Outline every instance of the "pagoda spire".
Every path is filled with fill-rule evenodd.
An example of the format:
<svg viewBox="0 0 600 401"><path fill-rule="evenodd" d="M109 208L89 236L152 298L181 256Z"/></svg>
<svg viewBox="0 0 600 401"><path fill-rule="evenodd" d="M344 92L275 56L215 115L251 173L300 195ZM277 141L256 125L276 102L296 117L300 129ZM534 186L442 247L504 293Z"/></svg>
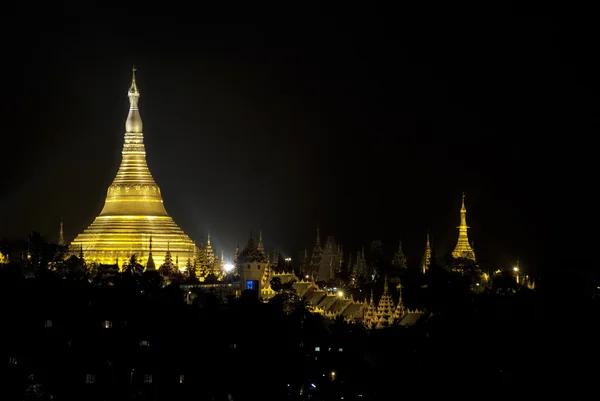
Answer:
<svg viewBox="0 0 600 401"><path fill-rule="evenodd" d="M432 252L430 240L430 235L429 231L427 232L426 243L425 252L422 259L421 266L422 273L425 274L431 264L432 254Z"/></svg>
<svg viewBox="0 0 600 401"><path fill-rule="evenodd" d="M155 270L155 263L153 259L152 252L152 235L151 233L149 240L149 250L148 259L146 265L146 271L150 271Z"/></svg>
<svg viewBox="0 0 600 401"><path fill-rule="evenodd" d="M318 226L317 227L316 245L319 246L320 246L320 230Z"/></svg>
<svg viewBox="0 0 600 401"><path fill-rule="evenodd" d="M402 249L402 242L400 239L398 249L394 255L394 257L392 261L392 265L398 269L403 268L407 268L407 261Z"/></svg>
<svg viewBox="0 0 600 401"><path fill-rule="evenodd" d="M468 236L467 232L470 227L467 225L466 218L465 195L463 191L462 198L462 203L460 211L460 224L457 228L459 229L459 234L457 243L452 255L453 258L460 258L469 259L475 261L475 255L473 250L469 242Z"/></svg>
<svg viewBox="0 0 600 401"><path fill-rule="evenodd" d="M128 92L128 96L130 104L129 114L126 123L126 132L131 133L143 133L143 126L141 118L138 107L138 103L140 95L140 93L137 87L135 73L136 69L135 66L132 69L132 82L130 88Z"/></svg>
<svg viewBox="0 0 600 401"><path fill-rule="evenodd" d="M65 245L64 237L63 224L63 219L61 216L60 223L59 234L58 241L58 245L63 246Z"/></svg>
<svg viewBox="0 0 600 401"><path fill-rule="evenodd" d="M263 242L262 231L259 231L259 238L257 246L257 248L260 252L264 252L264 246Z"/></svg>

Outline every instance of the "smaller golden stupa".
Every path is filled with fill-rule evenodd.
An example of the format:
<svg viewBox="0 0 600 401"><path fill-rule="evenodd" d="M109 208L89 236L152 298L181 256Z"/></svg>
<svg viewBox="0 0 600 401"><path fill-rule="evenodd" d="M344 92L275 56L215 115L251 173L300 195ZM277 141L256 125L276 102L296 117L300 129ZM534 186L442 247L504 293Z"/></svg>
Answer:
<svg viewBox="0 0 600 401"><path fill-rule="evenodd" d="M457 228L459 229L459 235L457 243L455 248L452 253L452 258L462 258L469 259L475 261L475 254L470 244L469 243L467 231L470 227L467 226L466 219L465 194L463 192L462 199L462 204L460 212L461 217L460 224Z"/></svg>

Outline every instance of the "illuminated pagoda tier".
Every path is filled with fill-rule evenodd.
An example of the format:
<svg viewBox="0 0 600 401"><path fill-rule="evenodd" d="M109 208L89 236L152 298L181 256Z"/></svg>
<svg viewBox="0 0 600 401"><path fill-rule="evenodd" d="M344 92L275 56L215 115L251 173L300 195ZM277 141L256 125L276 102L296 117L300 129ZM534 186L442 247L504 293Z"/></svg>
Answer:
<svg viewBox="0 0 600 401"><path fill-rule="evenodd" d="M376 309L377 309L374 302L374 293L372 288L371 290L371 295L366 307L365 306L363 321L364 325L369 329L373 327L376 322Z"/></svg>
<svg viewBox="0 0 600 401"><path fill-rule="evenodd" d="M134 67L131 86L128 92L130 107L126 123L126 130L121 164L113 183L109 186L104 207L99 215L88 228L71 242L71 253L76 254L82 250L88 263L114 264L117 260L121 263L128 260L132 254L136 254L139 260L145 260L150 250L150 238L152 238L152 248L155 265L162 266L167 251L183 260L193 259L195 246L191 239L183 232L166 212L160 190L149 170L146 161L146 154L143 139L142 122L138 107L140 94L136 84Z"/></svg>
<svg viewBox="0 0 600 401"><path fill-rule="evenodd" d="M455 248L452 253L452 258L460 258L469 259L475 261L475 255L473 249L469 243L468 236L467 232L469 227L467 225L466 218L465 196L463 192L462 199L462 204L460 212L461 217L460 224L457 228L459 229L459 235L456 247Z"/></svg>
<svg viewBox="0 0 600 401"><path fill-rule="evenodd" d="M395 310L395 306L390 293L389 292L388 281L387 274L384 279L384 290L382 295L379 301L375 315L375 323L377 328L385 327L391 325L393 322Z"/></svg>

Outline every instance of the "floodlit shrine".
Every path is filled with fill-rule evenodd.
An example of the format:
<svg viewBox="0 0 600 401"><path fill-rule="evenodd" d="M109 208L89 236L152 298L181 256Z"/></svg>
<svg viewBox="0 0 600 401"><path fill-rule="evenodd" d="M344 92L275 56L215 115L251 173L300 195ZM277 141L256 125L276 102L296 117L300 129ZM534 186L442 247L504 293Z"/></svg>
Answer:
<svg viewBox="0 0 600 401"><path fill-rule="evenodd" d="M474 252L471 245L470 245L467 232L469 228L467 225L466 218L465 196L463 192L462 199L462 203L460 213L460 225L458 226L459 234L456 246L452 253L452 258L462 258L469 259L473 261L476 260Z"/></svg>
<svg viewBox="0 0 600 401"><path fill-rule="evenodd" d="M133 254L137 255L139 264L146 265L151 246L153 260L157 266L162 265L168 250L173 257L182 261L193 260L195 255L195 245L168 214L164 206L160 190L150 172L146 162L146 155L143 138L142 121L138 107L140 93L137 86L134 68L131 86L128 92L130 107L127 119L121 165L113 182L108 189L104 207L100 214L86 230L75 238L70 246L70 253L75 254L83 253L86 261L104 264L118 264L120 268Z"/></svg>

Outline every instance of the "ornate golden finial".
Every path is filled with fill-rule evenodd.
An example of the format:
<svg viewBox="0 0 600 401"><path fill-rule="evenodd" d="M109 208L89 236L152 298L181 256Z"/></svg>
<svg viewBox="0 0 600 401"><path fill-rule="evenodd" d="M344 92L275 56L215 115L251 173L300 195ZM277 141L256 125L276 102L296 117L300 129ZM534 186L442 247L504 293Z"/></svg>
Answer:
<svg viewBox="0 0 600 401"><path fill-rule="evenodd" d="M137 70L135 66L135 64L132 68L132 81L131 86L129 92L130 94L135 93L137 93L139 97L139 94L139 93L136 82L136 77L135 73Z"/></svg>
<svg viewBox="0 0 600 401"><path fill-rule="evenodd" d="M140 114L139 113L138 104L140 93L137 87L135 73L137 70L134 66L132 69L132 82L128 94L129 99L130 103L130 108L128 116L126 122L126 133L136 133L141 134L143 131L143 126Z"/></svg>

